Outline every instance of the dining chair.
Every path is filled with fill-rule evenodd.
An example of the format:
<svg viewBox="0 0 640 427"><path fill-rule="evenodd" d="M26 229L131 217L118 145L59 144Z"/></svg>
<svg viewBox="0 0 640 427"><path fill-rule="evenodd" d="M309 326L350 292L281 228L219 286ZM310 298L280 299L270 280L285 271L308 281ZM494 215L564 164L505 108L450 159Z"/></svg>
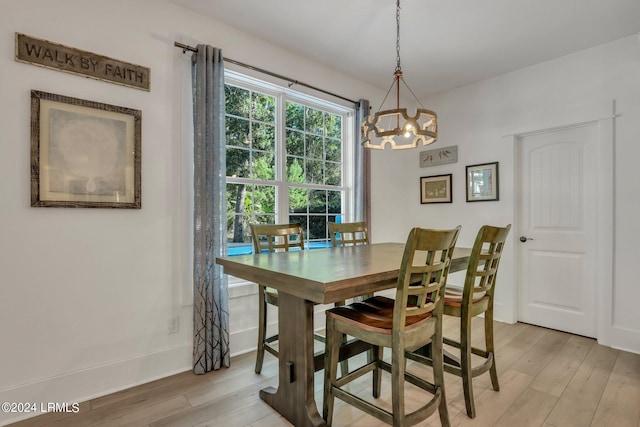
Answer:
<svg viewBox="0 0 640 427"><path fill-rule="evenodd" d="M304 245L303 230L301 224L297 223L289 224L270 224L266 225L260 224L250 224L253 242L254 254L270 253L293 250L304 250ZM266 284L258 283L259 307L258 336L257 354L256 359L255 372L259 374L262 368L265 351L269 352L276 357L279 357L279 351L271 344L278 340L278 333L267 337L267 309L268 305L278 306L278 293L276 289L271 288Z"/></svg>
<svg viewBox="0 0 640 427"><path fill-rule="evenodd" d="M332 222L328 223L330 237L333 247L348 246L360 245L369 243L367 224L361 221L361 222L340 223Z"/></svg>
<svg viewBox="0 0 640 427"><path fill-rule="evenodd" d="M442 326L443 294L454 248L460 227L450 230L412 229L407 239L397 281L395 299L377 296L347 305L326 310L327 330L323 408L323 417L329 426L332 422L335 397L393 426L410 426L422 421L438 410L442 425L449 426L449 420L446 402L442 353ZM337 379L337 368L341 334L347 334L373 346L373 360ZM391 408L376 405L350 392L345 385L369 372L373 373L373 396L378 399L381 389L381 370L391 374L392 401ZM432 344L433 383L406 370L406 358L426 365L426 358L409 352L428 344ZM433 395L428 402L410 413L405 413L405 382L409 382ZM391 348L391 364L383 359L384 347Z"/></svg>
<svg viewBox="0 0 640 427"><path fill-rule="evenodd" d="M505 242L511 227L510 223L507 227L482 226L478 232L473 246L463 287L447 284L444 297L444 315L460 317L460 336L459 341L446 337L443 338L444 343L455 348L459 349L459 357L446 350L444 354L445 362L444 368L446 372L462 377L466 411L469 418L475 418L476 412L474 401L472 379L484 373L489 370L493 389L499 392L499 386L495 360L494 333L493 327L494 313L494 300L495 286L498 269ZM484 313L484 321L485 349L474 347L471 343L472 318ZM479 356L485 360L473 367L472 354Z"/></svg>
<svg viewBox="0 0 640 427"><path fill-rule="evenodd" d="M366 222L361 221L357 222L339 223L329 221L328 225L329 233L333 247L340 247L366 245L369 244L368 231ZM348 360L346 359L340 363L342 374L348 372ZM355 301L362 300L373 296L373 293L355 297ZM345 301L338 301L333 305L338 306L345 305ZM342 337L342 343L347 342L348 338L344 333ZM368 355L370 361L371 353L369 350Z"/></svg>

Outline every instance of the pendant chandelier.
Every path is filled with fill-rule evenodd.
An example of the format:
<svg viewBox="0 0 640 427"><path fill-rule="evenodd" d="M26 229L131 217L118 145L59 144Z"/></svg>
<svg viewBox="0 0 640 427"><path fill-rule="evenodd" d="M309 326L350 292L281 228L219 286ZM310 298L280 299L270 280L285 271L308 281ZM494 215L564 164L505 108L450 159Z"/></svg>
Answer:
<svg viewBox="0 0 640 427"><path fill-rule="evenodd" d="M437 117L435 112L425 109L403 78L400 57L400 0L396 1L396 21L397 31L396 44L397 62L393 77L393 81L379 109L374 116L368 115L361 125L361 132L364 147L375 149L384 149L388 143L392 149L403 149L416 148L421 140L424 146L437 141ZM415 99L421 108L416 108L416 115L412 117L408 115L406 108L400 108L400 83L402 83ZM395 108L382 110L389 95L395 87L396 103Z"/></svg>

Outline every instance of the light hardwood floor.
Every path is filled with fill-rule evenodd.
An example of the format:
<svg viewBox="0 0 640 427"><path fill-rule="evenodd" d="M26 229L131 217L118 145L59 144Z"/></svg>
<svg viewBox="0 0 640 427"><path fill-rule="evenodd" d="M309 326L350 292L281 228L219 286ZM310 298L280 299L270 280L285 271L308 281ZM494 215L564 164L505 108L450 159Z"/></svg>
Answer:
<svg viewBox="0 0 640 427"><path fill-rule="evenodd" d="M520 323L512 325L496 322L495 327L497 362L501 391L493 392L488 373L474 380L477 416L474 420L466 416L460 378L446 374L446 393L452 426L495 426L514 427L525 426L564 427L569 426L640 427L640 356L599 345L592 339ZM277 385L277 366L275 358L267 355L261 376L253 372L255 352L232 358L231 368L198 376L187 372L82 403L78 414L48 414L13 424L13 426L160 426L275 427L291 425L258 398L259 389ZM333 426L376 427L385 424L337 400ZM370 374L351 385L364 396L370 396ZM389 375L384 374L381 400L390 406ZM322 372L318 372L315 380L316 402L322 404ZM456 319L446 318L445 336L455 336ZM407 401L422 399L423 394L407 385ZM482 343L483 335L479 322L474 322L474 342ZM440 426L437 413L419 426ZM410 363L409 369L430 376L429 370Z"/></svg>

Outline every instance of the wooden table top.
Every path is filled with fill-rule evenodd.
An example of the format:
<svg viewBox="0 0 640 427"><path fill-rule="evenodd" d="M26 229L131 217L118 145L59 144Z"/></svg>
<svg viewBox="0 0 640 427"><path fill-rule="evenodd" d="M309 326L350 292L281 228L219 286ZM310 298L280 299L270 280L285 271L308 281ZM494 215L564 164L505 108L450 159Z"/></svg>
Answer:
<svg viewBox="0 0 640 427"><path fill-rule="evenodd" d="M380 243L367 245L252 255L247 255L217 258L217 263L224 266L224 273L272 287L286 293L320 304L326 304L394 287L396 283L405 245L400 243ZM471 252L471 248L460 248L455 247L450 272L465 270Z"/></svg>

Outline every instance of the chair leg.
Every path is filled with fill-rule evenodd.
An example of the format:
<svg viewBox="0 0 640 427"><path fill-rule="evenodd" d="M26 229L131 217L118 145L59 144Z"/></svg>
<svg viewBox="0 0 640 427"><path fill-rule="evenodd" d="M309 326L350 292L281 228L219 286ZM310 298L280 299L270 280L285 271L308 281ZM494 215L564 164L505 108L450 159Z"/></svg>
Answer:
<svg viewBox="0 0 640 427"><path fill-rule="evenodd" d="M392 370L391 374L392 384L392 403L393 425L395 427L400 427L405 425L405 406L404 385L404 381L406 364L404 350L403 346L399 345L394 345L392 348Z"/></svg>
<svg viewBox="0 0 640 427"><path fill-rule="evenodd" d="M259 286L258 292L259 296L259 306L258 329L258 338L255 371L256 374L260 374L263 364L265 349L265 343L267 319L267 310L264 292L265 292L264 287Z"/></svg>
<svg viewBox="0 0 640 427"><path fill-rule="evenodd" d="M348 366L348 359L346 359L341 362L340 363L341 373L343 376L349 373ZM337 307L342 306L346 304L346 300L342 300L334 303L334 307ZM341 334L341 343L346 343L348 338L346 334Z"/></svg>
<svg viewBox="0 0 640 427"><path fill-rule="evenodd" d="M432 361L432 366L434 378L434 384L436 388L441 390L441 399L439 403L439 415L442 427L449 427L450 423L446 399L444 373L444 363L442 333L442 317L438 328L429 348L430 357Z"/></svg>
<svg viewBox="0 0 640 427"><path fill-rule="evenodd" d="M471 418L475 418L476 414L473 393L472 375L471 354L471 319L463 316L461 319L461 335L460 339L461 347L460 351L461 357L461 374L463 382L463 390L465 399L465 403L467 415Z"/></svg>
<svg viewBox="0 0 640 427"><path fill-rule="evenodd" d="M327 316L326 325L325 356L324 361L324 370L325 374L324 379L323 416L323 418L328 426L331 426L334 406L334 396L332 391L332 387L336 380L337 376L337 369L339 354L341 334L335 331L335 321L331 318Z"/></svg>
<svg viewBox="0 0 640 427"><path fill-rule="evenodd" d="M383 358L384 347L379 346L375 346L367 352L367 363L374 362L376 367L373 371L373 381L372 385L373 395L374 398L380 398L381 388L382 371L380 367L379 363Z"/></svg>
<svg viewBox="0 0 640 427"><path fill-rule="evenodd" d="M349 370L348 363L348 359L346 359L342 361L341 360L340 365L341 373L343 376L347 374L348 374ZM348 338L346 334L341 334L341 343L346 343Z"/></svg>
<svg viewBox="0 0 640 427"><path fill-rule="evenodd" d="M492 383L493 388L496 392L500 390L498 379L496 364L495 351L494 341L493 324L493 312L490 308L485 314L484 320L485 332L485 346L487 352L491 355L492 359L492 363L490 369L490 375Z"/></svg>

